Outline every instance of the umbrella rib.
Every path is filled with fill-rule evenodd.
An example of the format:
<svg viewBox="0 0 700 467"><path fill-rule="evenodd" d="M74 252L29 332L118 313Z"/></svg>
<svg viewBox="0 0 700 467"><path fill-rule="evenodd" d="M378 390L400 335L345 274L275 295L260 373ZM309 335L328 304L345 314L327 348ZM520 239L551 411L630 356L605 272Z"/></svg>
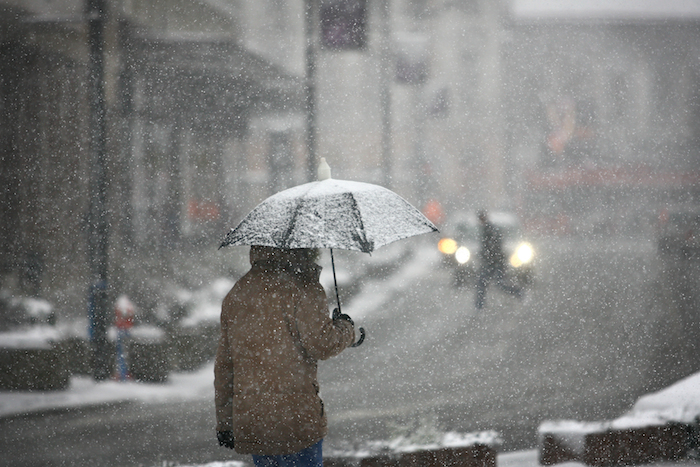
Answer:
<svg viewBox="0 0 700 467"><path fill-rule="evenodd" d="M370 241L367 240L365 229L360 210L357 203L356 199L352 193L347 193L351 203L352 209L359 223L359 234L360 238L358 239L361 245L363 252L369 253L373 250L373 246Z"/></svg>
<svg viewBox="0 0 700 467"><path fill-rule="evenodd" d="M290 237L296 225L298 215L301 210L302 205L304 204L305 200L304 198L299 198L299 202L297 204L290 221L288 227L283 236L283 240L286 248L290 247L291 240Z"/></svg>
<svg viewBox="0 0 700 467"><path fill-rule="evenodd" d="M306 188L303 194L298 198L298 202L289 223L288 227L283 235L282 239L284 242L286 248L290 247L291 240L290 236L296 227L297 219L302 207L306 203L306 198L315 186L314 182L306 185Z"/></svg>

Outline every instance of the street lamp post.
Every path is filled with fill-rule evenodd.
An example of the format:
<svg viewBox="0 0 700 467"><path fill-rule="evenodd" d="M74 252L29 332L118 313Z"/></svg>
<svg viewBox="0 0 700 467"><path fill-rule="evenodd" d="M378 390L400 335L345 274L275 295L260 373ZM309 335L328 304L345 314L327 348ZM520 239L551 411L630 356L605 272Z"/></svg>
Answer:
<svg viewBox="0 0 700 467"><path fill-rule="evenodd" d="M88 259L91 283L89 289L88 308L90 323L90 335L93 352L93 375L96 380L103 380L109 377L111 364L109 345L107 338L107 330L110 320L107 291L108 271L108 222L106 208L107 186L105 98L104 83L104 27L106 8L106 0L86 0L86 10L88 33L89 57L89 77L88 86L90 109L90 136L91 172L88 220Z"/></svg>
<svg viewBox="0 0 700 467"><path fill-rule="evenodd" d="M306 98L306 128L307 162L307 180L312 181L316 179L317 159L317 152L316 99L316 42L315 33L316 29L315 24L317 20L317 0L305 0L305 28L306 50L306 80L305 84Z"/></svg>
<svg viewBox="0 0 700 467"><path fill-rule="evenodd" d="M380 63L380 98L382 129L382 170L384 187L390 188L392 184L392 164L393 160L392 141L391 108L391 60L390 39L391 35L390 16L390 0L384 0L380 6L380 26L381 30L380 35L379 59Z"/></svg>

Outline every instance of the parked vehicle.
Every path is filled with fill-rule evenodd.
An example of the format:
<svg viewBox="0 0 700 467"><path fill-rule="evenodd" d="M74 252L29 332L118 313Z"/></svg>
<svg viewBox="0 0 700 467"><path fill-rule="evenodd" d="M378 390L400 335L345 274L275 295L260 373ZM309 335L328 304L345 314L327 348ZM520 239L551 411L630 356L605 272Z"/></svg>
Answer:
<svg viewBox="0 0 700 467"><path fill-rule="evenodd" d="M700 251L700 209L686 208L678 208L666 209L660 213L659 222L658 247L661 254L671 255L688 258L696 256Z"/></svg>

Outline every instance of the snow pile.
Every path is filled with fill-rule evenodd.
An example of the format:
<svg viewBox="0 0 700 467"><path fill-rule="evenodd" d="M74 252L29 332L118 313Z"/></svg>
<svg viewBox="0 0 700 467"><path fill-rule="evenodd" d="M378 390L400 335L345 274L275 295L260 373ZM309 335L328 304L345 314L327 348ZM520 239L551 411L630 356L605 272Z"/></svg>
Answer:
<svg viewBox="0 0 700 467"><path fill-rule="evenodd" d="M209 322L218 322L220 318L221 304L226 295L234 285L234 281L227 278L219 278L211 283L210 285L193 292L182 290L177 291L177 297L184 305L188 309L188 313L182 320L180 325L184 327L195 327L201 324Z"/></svg>
<svg viewBox="0 0 700 467"><path fill-rule="evenodd" d="M214 375L212 363L193 373L171 373L167 383L155 385L129 381L111 381L97 382L87 376L73 376L68 389L64 391L39 392L35 391L0 391L0 416L6 416L33 412L50 409L88 406L126 400L156 403L164 403L175 400L188 400L213 399L213 383Z"/></svg>
<svg viewBox="0 0 700 467"><path fill-rule="evenodd" d="M128 335L130 340L143 344L154 344L162 342L166 339L166 333L162 328L152 325L140 324L128 330ZM108 329L107 337L112 342L116 342L118 338L118 329L113 326Z"/></svg>
<svg viewBox="0 0 700 467"><path fill-rule="evenodd" d="M449 448L458 448L469 447L477 445L495 446L500 445L502 441L499 434L495 431L490 431L464 433L452 432L440 433L437 437L432 440L420 440L420 438L401 436L389 441L377 441L369 444L368 452L384 452L388 451L396 453L402 453Z"/></svg>
<svg viewBox="0 0 700 467"><path fill-rule="evenodd" d="M16 330L5 332L0 332L0 348L13 349L51 349L53 344L61 340L63 336L61 332L52 326L44 325L16 329Z"/></svg>
<svg viewBox="0 0 700 467"><path fill-rule="evenodd" d="M583 452L586 435L611 430L622 430L664 425L671 422L688 423L693 423L700 414L700 373L696 373L660 391L646 395L640 398L629 412L618 418L610 421L588 422L583 422L571 420L551 421L545 421L539 427L539 433L541 437L545 435L555 435L558 442L574 452Z"/></svg>
<svg viewBox="0 0 700 467"><path fill-rule="evenodd" d="M429 420L421 419L413 432L399 435L389 440L381 440L368 442L358 448L335 450L331 450L326 454L332 457L359 458L365 458L387 454L399 454L446 449L466 448L481 445L494 448L503 442L498 432L492 430L479 432L466 433L452 432L442 432L436 429L434 423Z"/></svg>
<svg viewBox="0 0 700 467"><path fill-rule="evenodd" d="M9 349L51 349L53 344L63 339L63 333L53 325L55 318L53 305L46 300L29 297L12 296L7 290L0 290L0 348Z"/></svg>
<svg viewBox="0 0 700 467"><path fill-rule="evenodd" d="M53 312L53 305L49 302L43 299L39 299L30 297L23 297L13 302L18 306L24 307L28 315L38 321L48 319Z"/></svg>
<svg viewBox="0 0 700 467"><path fill-rule="evenodd" d="M675 421L685 423L692 422L696 417L700 416L700 373L696 373L660 391L646 395L640 398L633 407L630 413L639 417L653 415L659 419L666 421Z"/></svg>

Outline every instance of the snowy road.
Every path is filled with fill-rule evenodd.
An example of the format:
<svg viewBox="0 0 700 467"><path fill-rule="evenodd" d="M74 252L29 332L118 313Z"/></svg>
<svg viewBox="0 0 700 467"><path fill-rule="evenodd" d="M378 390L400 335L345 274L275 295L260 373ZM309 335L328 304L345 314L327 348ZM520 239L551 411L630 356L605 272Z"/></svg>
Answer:
<svg viewBox="0 0 700 467"><path fill-rule="evenodd" d="M343 308L368 330L367 343L321 365L321 386L330 416L330 434L326 441L327 451L345 446L346 442L388 438L422 424L443 431L469 432L496 428L504 437L503 451L536 447L535 429L543 419L597 420L614 418L627 410L638 397L667 385L698 368L682 338L683 329L673 315L667 283L651 243L633 243L605 246L560 241L538 246L542 256L537 285L523 303L490 289L487 306L479 316L474 316L472 290L451 288L449 272L438 267L433 248L419 248L389 277L368 282L360 294ZM0 419L0 465L27 466L73 465L108 466L153 466L171 462L197 464L239 457L217 447L213 435L213 392L208 379L202 387L178 400L170 387L145 400Z"/></svg>
<svg viewBox="0 0 700 467"><path fill-rule="evenodd" d="M684 331L674 315L665 286L668 279L662 272L653 242L602 243L553 242L540 246L539 281L523 302L490 289L486 308L475 317L472 289L451 289L449 272L438 267L430 249L413 258L413 263L383 284L395 292L380 305L363 295L347 308L359 315L364 302L374 309L364 314L363 322L370 336L364 346L354 349L325 364L322 370L324 396L331 415L329 445L339 445L347 439L385 438L414 424L416 420L435 424L436 429L467 432L494 428L503 434L505 450L533 448L538 424L545 419L596 420L614 418L626 410L639 396L663 387L696 369L698 362L686 357L693 351L679 343ZM374 283L370 288L381 291L383 285ZM400 287L395 287L397 278L403 273Z"/></svg>

